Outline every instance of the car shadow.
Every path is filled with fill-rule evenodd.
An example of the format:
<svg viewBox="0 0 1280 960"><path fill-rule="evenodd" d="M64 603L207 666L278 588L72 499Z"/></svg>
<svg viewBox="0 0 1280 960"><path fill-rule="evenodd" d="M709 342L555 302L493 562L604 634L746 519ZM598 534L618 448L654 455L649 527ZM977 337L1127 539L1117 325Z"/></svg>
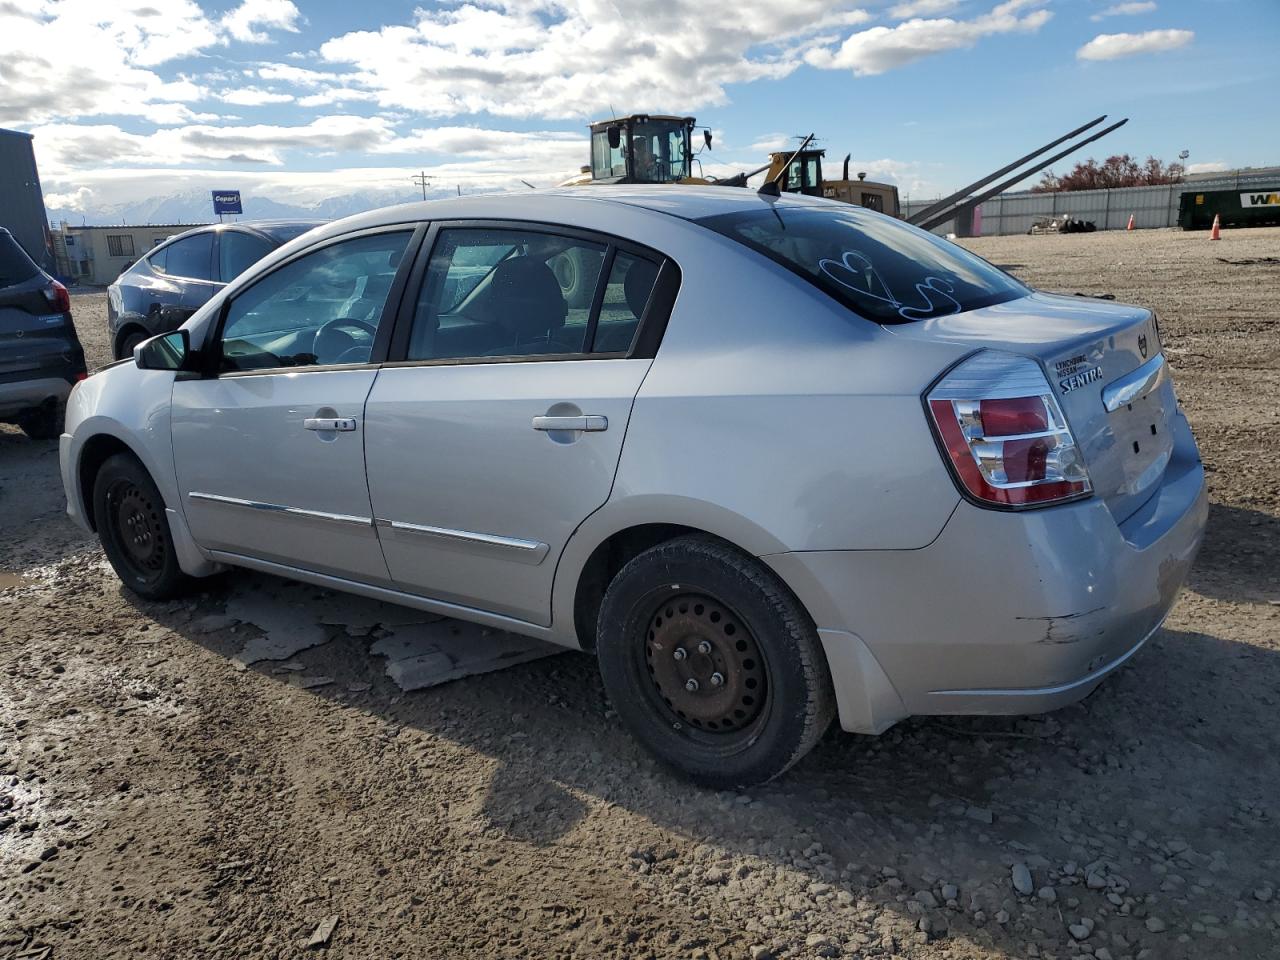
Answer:
<svg viewBox="0 0 1280 960"><path fill-rule="evenodd" d="M0 570L15 572L34 566L52 563L95 543L92 536L81 530L67 517L58 463L59 452L57 440L30 440L16 427L0 423Z"/></svg>
<svg viewBox="0 0 1280 960"><path fill-rule="evenodd" d="M1257 510L1213 503L1210 509L1204 540L1198 557L1188 578L1187 587L1204 596L1221 600L1262 603L1280 600L1280 517Z"/></svg>
<svg viewBox="0 0 1280 960"><path fill-rule="evenodd" d="M695 847L779 871L811 890L829 889L808 906L820 911L841 893L897 919L898 936L949 937L1004 956L1025 957L1028 942L1053 955L1073 946L1062 922L1046 928L1010 886L1010 864L1027 863L1037 885L1057 886L1060 912L1100 917L1120 944L1149 943L1143 896L1159 895L1162 914L1172 927L1179 907L1159 893L1171 868L1188 874L1209 864L1206 849L1185 863L1169 851L1178 838L1204 833L1225 863L1247 863L1275 841L1264 810L1280 753L1274 710L1280 703L1280 654L1206 633L1166 629L1085 701L1040 718L914 718L877 737L847 735L833 729L810 755L775 782L740 792L695 789L650 758L625 731L610 708L590 655L573 652L407 694L388 682L368 640L337 630L329 642L296 655L308 673L328 674L335 681L309 692L343 710L359 711L388 726L487 757L493 768L479 811L487 834L515 844L547 849L565 841L594 806L621 807L683 840L675 860L655 847L630 851L647 872L670 870ZM223 630L201 634L187 613L140 603L143 612L199 646L231 659L246 639ZM1222 915L1231 916L1239 887L1209 875L1197 879ZM955 906L922 907L914 892L936 890L946 882L960 889ZM1098 890L1086 886L1083 867L1094 860L1118 879ZM210 607L242 587L238 572L215 582L207 597ZM1122 917L1104 897L1118 889L1137 898L1138 912ZM248 668L282 684L293 684L295 675L267 661ZM742 952L759 937L724 931L725 945ZM407 806L432 803L426 796L402 798ZM914 932L925 915L931 932Z"/></svg>

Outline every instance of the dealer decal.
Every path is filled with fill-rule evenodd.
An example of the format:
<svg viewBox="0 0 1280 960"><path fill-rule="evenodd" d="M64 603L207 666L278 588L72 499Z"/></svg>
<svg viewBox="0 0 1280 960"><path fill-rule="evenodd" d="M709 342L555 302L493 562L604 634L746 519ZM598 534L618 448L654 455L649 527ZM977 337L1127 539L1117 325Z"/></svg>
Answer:
<svg viewBox="0 0 1280 960"><path fill-rule="evenodd" d="M1059 381L1060 390L1065 394L1084 386L1102 379L1102 371L1100 366L1085 368L1088 361L1086 355L1081 354L1067 359L1056 361L1054 365Z"/></svg>

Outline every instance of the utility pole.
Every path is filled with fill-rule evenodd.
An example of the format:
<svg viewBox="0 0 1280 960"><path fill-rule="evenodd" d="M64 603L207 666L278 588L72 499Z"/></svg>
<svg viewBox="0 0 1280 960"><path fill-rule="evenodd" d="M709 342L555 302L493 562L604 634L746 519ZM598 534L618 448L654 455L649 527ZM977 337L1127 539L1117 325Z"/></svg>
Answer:
<svg viewBox="0 0 1280 960"><path fill-rule="evenodd" d="M425 174L425 171L421 171L420 173L411 177L413 181L421 186L422 192L422 198L425 202L427 198L426 191L427 185L431 177Z"/></svg>

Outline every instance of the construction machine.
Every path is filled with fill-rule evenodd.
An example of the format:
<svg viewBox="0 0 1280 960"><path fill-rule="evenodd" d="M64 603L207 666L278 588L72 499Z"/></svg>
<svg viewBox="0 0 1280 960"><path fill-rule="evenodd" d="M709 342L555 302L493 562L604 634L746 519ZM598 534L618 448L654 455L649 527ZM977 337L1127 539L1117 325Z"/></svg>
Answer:
<svg viewBox="0 0 1280 960"><path fill-rule="evenodd" d="M827 152L823 149L809 147L803 145L799 151L783 151L771 153L765 182L776 182L780 191L823 197L861 206L897 217L901 216L897 185L866 180L866 172L858 172L856 180L851 180L849 174L851 155L845 156L841 180L826 180L823 176L822 160Z"/></svg>
<svg viewBox="0 0 1280 960"><path fill-rule="evenodd" d="M693 173L695 158L693 144L697 128L695 118L641 114L590 123L591 165L581 167L580 175L565 181L561 186L574 186L592 183L707 184L716 182ZM710 148L713 136L709 129L701 128L703 149Z"/></svg>

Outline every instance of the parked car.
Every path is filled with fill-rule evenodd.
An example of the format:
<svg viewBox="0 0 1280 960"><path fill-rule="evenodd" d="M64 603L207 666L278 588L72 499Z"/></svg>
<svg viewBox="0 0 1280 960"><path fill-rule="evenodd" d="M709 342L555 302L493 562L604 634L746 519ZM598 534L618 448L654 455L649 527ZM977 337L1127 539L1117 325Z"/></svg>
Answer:
<svg viewBox="0 0 1280 960"><path fill-rule="evenodd" d="M151 336L176 329L226 284L274 249L327 221L321 220L262 220L203 226L167 239L126 269L108 289L108 327L114 356L118 359L131 356L134 346Z"/></svg>
<svg viewBox="0 0 1280 960"><path fill-rule="evenodd" d="M75 383L86 376L84 353L72 322L70 300L66 287L40 268L23 249L7 229L0 227L0 422L16 423L31 439L51 439L61 433L63 403Z"/></svg>
<svg viewBox="0 0 1280 960"><path fill-rule="evenodd" d="M723 787L773 778L810 750L836 714L844 730L877 734L911 714L1018 714L1046 711L1080 699L1140 649L1167 615L1199 545L1207 511L1203 469L1187 421L1178 409L1153 314L1142 307L1036 292L962 248L874 211L822 199L717 188L598 187L398 206L333 223L283 247L227 286L178 331L145 343L134 362L97 373L73 391L60 457L70 516L97 533L116 572L141 597L162 600L229 564L479 622L594 653L617 714L648 749L696 782ZM587 307L570 307L554 274L560 256L590 264L598 281Z"/></svg>

